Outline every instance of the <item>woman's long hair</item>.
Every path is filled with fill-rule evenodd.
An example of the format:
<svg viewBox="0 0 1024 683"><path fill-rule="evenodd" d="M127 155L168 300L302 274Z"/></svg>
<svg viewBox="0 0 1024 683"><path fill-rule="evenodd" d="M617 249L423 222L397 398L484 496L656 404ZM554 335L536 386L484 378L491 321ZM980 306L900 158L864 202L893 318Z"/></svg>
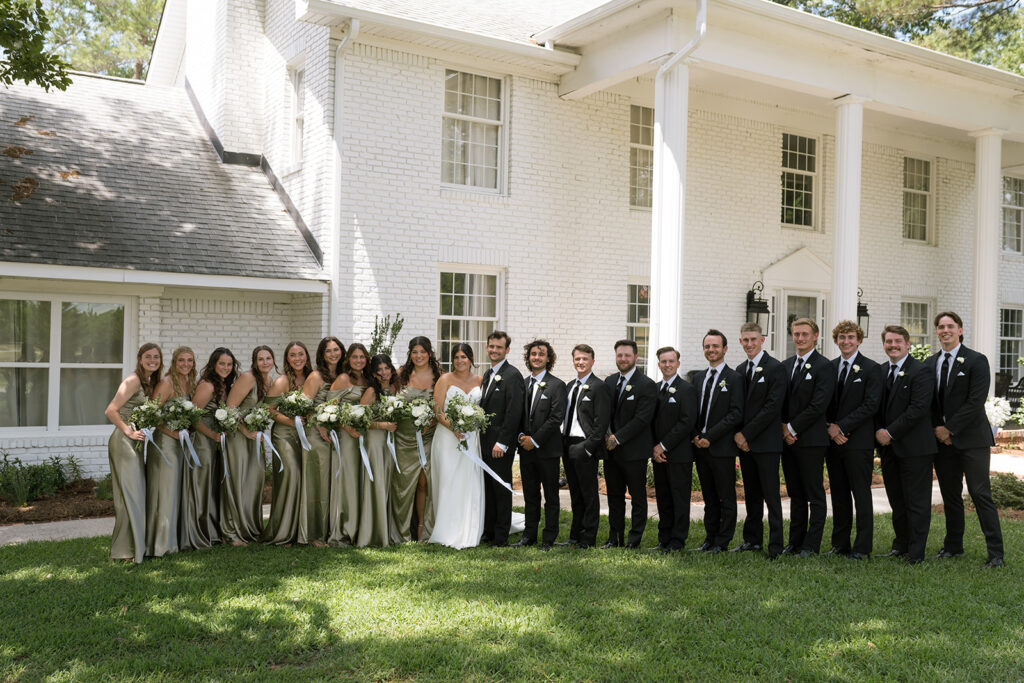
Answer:
<svg viewBox="0 0 1024 683"><path fill-rule="evenodd" d="M388 354L378 354L371 359L369 364L375 384L374 387L379 396L384 392L392 395L397 394L400 387L400 382L398 372ZM391 372L391 377L389 385L385 387L381 385L378 376L378 369L383 365L387 366Z"/></svg>
<svg viewBox="0 0 1024 683"><path fill-rule="evenodd" d="M284 373L288 379L289 387L291 391L301 388L296 372L288 361L288 355L290 350L294 347L298 346L306 353L306 360L302 371L304 380L312 371L308 349L304 343L300 341L291 341L286 346L284 353L284 364L285 368Z"/></svg>
<svg viewBox="0 0 1024 683"><path fill-rule="evenodd" d="M412 351L415 346L420 346L428 353L428 363L433 373L435 383L442 376L440 365L435 356L430 339L424 336L418 336L411 339L409 343L407 360L403 365L400 371L400 381L402 386L408 385L414 366L411 356Z"/></svg>
<svg viewBox="0 0 1024 683"><path fill-rule="evenodd" d="M454 372L454 361L457 352L461 351L465 353L471 364L471 366L475 366L473 351L472 347L468 344L459 342L461 343L454 343L451 348L449 362L451 364Z"/></svg>
<svg viewBox="0 0 1024 683"><path fill-rule="evenodd" d="M135 374L140 381L140 386L147 398L152 398L160 381L163 367L162 352L158 344L150 342L142 344L137 353L137 365L135 370ZM155 348L160 355L161 365L147 377L141 361L143 354Z"/></svg>
<svg viewBox="0 0 1024 683"><path fill-rule="evenodd" d="M274 362L274 370L279 372L276 362L276 359L272 348L266 345L259 345L252 350L251 363L250 371L254 378L257 389L257 401L262 402L265 398L269 388L268 384L264 384L263 374L259 369L257 361L258 355L261 351L267 351Z"/></svg>
<svg viewBox="0 0 1024 683"><path fill-rule="evenodd" d="M359 384L360 377L365 381L365 386L373 387L376 389L378 384L372 374L371 369L370 356L367 349L363 344L357 342L350 345L345 360L342 365L342 371L348 375L354 384ZM356 371L351 368L350 362L352 353L357 350L361 351L366 359L366 363L361 372Z"/></svg>
<svg viewBox="0 0 1024 683"><path fill-rule="evenodd" d="M233 385L238 376L238 364L237 360L231 351L225 347L218 347L212 353L200 374L200 381L207 381L213 386L214 392L212 400L216 402L224 401L230 392ZM226 378L222 378L216 371L216 365L223 354L229 356L232 361L232 371Z"/></svg>
<svg viewBox="0 0 1024 683"><path fill-rule="evenodd" d="M186 397L191 398L193 394L197 383L196 358L194 351L190 347L184 346L180 346L173 350L171 361L168 370L168 375L170 376L174 394L175 397ZM189 373L184 377L176 371L176 362L180 355L186 353L190 354L193 359L193 366Z"/></svg>
<svg viewBox="0 0 1024 683"><path fill-rule="evenodd" d="M315 359L316 369L320 373L323 383L330 387L338 373L338 368L342 367L347 354L345 345L337 338L333 336L327 336L322 339L317 348ZM331 342L336 343L341 351L341 356L336 366L332 371L327 362L325 356L327 345Z"/></svg>

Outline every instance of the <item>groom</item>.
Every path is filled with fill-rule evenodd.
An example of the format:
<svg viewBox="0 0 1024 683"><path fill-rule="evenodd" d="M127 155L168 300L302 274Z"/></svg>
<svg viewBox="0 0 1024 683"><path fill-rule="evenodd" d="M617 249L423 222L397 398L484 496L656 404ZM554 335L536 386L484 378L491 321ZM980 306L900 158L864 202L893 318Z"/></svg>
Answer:
<svg viewBox="0 0 1024 683"><path fill-rule="evenodd" d="M481 406L485 412L494 416L486 430L481 433L480 439L482 460L508 483L512 484L512 469L515 451L508 452L509 447L514 445L519 430L523 408L523 379L521 373L505 360L510 348L510 338L506 332L497 329L488 336L486 350L492 366L483 375ZM512 493L489 476L484 478L485 488L485 510L482 543L489 542L496 547L506 547L509 533L512 508Z"/></svg>

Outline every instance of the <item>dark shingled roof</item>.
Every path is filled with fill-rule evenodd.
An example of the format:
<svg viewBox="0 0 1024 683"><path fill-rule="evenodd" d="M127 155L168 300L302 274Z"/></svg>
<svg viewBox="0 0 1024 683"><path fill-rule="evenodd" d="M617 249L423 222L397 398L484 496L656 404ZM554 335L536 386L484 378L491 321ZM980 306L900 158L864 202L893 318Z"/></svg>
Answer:
<svg viewBox="0 0 1024 683"><path fill-rule="evenodd" d="M189 273L297 279L324 279L324 274L282 202L259 168L222 164L204 132L184 89L134 84L78 75L66 92L22 85L0 88L0 261L7 261Z"/></svg>

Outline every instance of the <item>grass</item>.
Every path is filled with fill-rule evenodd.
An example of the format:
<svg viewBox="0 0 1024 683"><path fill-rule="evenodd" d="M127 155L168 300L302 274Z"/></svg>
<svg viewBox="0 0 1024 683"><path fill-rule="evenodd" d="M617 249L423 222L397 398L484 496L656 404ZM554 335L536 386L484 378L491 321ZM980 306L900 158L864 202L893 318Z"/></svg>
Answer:
<svg viewBox="0 0 1024 683"><path fill-rule="evenodd" d="M195 679L517 679L521 680L810 679L1019 680L1024 670L1024 581L1014 551L1024 545L1024 523L1003 521L1010 562L998 571L981 571L986 554L975 517L968 515L968 555L957 560L929 561L915 569L885 558L859 564L840 558L785 558L773 564L752 553L711 556L686 552L665 557L653 552L488 549L457 551L423 545L357 550L218 547L134 565L110 563L106 538L0 547L0 680ZM877 517L875 549L887 549L892 535L888 516ZM944 519L934 516L929 551L938 551ZM691 546L704 535L699 524L691 527ZM645 545L655 543L655 524L649 524Z"/></svg>

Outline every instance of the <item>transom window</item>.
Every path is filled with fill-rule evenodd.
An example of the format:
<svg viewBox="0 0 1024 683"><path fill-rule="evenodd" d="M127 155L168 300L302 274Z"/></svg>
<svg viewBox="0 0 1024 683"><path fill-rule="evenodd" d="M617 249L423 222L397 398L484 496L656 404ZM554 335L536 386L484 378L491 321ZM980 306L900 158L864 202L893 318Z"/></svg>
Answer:
<svg viewBox="0 0 1024 683"><path fill-rule="evenodd" d="M630 111L630 206L640 208L652 208L654 140L654 109L631 104Z"/></svg>
<svg viewBox="0 0 1024 683"><path fill-rule="evenodd" d="M33 296L29 298L0 298L0 430L11 428L32 428L53 431L66 427L106 424L104 409L121 381L125 365L125 301L100 301L68 297Z"/></svg>
<svg viewBox="0 0 1024 683"><path fill-rule="evenodd" d="M930 326L929 311L929 304L925 302L911 302L903 301L901 305L901 325L909 332L911 345L928 343Z"/></svg>
<svg viewBox="0 0 1024 683"><path fill-rule="evenodd" d="M931 197L931 166L929 161L904 157L903 202L903 237L906 239L927 242L930 237L929 233Z"/></svg>
<svg viewBox="0 0 1024 683"><path fill-rule="evenodd" d="M816 139L784 133L782 137L781 186L781 221L784 225L797 227L814 228L814 196L817 170L816 157Z"/></svg>
<svg viewBox="0 0 1024 683"><path fill-rule="evenodd" d="M303 152L304 121L304 87L305 71L302 65L288 68L289 91L290 129L290 160L293 165L297 165L302 162Z"/></svg>
<svg viewBox="0 0 1024 683"><path fill-rule="evenodd" d="M1024 254L1024 178L1003 177L1002 205L1003 227L1003 250Z"/></svg>
<svg viewBox="0 0 1024 683"><path fill-rule="evenodd" d="M501 304L500 299L499 277L497 273L442 271L440 275L439 296L440 304L438 320L438 342L437 357L444 369L451 370L450 357L452 345L459 342L471 345L478 368L487 366L480 363L487 363L486 348L486 338L494 329L499 328Z"/></svg>
<svg viewBox="0 0 1024 683"><path fill-rule="evenodd" d="M1017 361L1022 355L1022 339L1024 339L1024 311L1016 308L1001 308L1000 313L1000 350L998 372L1009 377L1010 384L1017 382L1021 376L1021 367Z"/></svg>
<svg viewBox="0 0 1024 683"><path fill-rule="evenodd" d="M502 79L452 70L445 70L445 80L441 175L443 183L494 190L499 190L502 182L501 166L503 157L505 113Z"/></svg>
<svg viewBox="0 0 1024 683"><path fill-rule="evenodd" d="M637 366L642 369L646 368L648 350L650 325L649 321L650 297L650 286L645 284L629 284L627 288L627 311L626 338L636 342L638 349L638 355Z"/></svg>

